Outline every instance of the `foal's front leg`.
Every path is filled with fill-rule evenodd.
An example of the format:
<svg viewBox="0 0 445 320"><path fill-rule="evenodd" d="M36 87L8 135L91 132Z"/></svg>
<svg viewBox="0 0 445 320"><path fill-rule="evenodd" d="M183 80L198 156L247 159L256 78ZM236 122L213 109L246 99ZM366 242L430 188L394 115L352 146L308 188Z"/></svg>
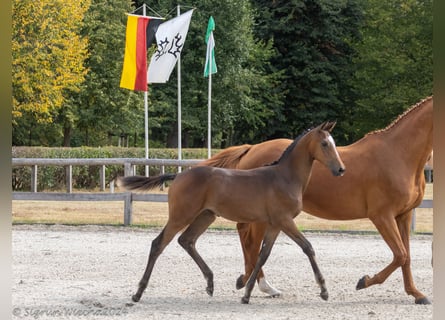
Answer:
<svg viewBox="0 0 445 320"><path fill-rule="evenodd" d="M321 289L320 297L324 300L328 300L329 295L326 286L325 281L317 264L315 258L315 253L313 249L311 244L298 229L293 220L291 218L286 224L282 226L282 231L298 244L302 249L304 253L308 256L310 262L317 282Z"/></svg>
<svg viewBox="0 0 445 320"><path fill-rule="evenodd" d="M258 259L258 256L261 249L261 243L268 225L267 223L238 223L237 228L244 257L245 273L239 276L236 282L236 288L239 289L243 288L247 282L253 270ZM266 279L263 270L260 269L257 280L259 290L265 293L272 297L278 297L282 294L278 289L274 288Z"/></svg>
<svg viewBox="0 0 445 320"><path fill-rule="evenodd" d="M274 243L281 229L269 225L266 231L260 253L259 254L257 262L246 284L245 289L245 294L241 301L244 304L248 304L250 299L251 293L255 284L258 274L262 267L265 263L271 252Z"/></svg>

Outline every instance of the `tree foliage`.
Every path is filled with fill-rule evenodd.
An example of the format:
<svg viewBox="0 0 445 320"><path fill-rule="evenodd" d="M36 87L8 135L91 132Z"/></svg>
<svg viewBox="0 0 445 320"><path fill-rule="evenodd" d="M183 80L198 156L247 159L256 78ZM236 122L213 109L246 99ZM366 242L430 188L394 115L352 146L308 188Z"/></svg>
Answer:
<svg viewBox="0 0 445 320"><path fill-rule="evenodd" d="M78 95L73 96L73 100L70 104L77 116L72 125L72 129L77 132L75 145L97 145L106 144L111 135L119 135L123 133L131 133L135 130L141 130L141 119L143 119L143 95L139 92L134 92L119 88L125 45L125 30L127 18L126 13L131 11L130 1L114 0L92 0L92 5L86 14L82 31L89 39L88 49L90 54L84 63L89 71Z"/></svg>
<svg viewBox="0 0 445 320"><path fill-rule="evenodd" d="M253 143L277 137L292 137L311 126L326 120L337 120L336 137L339 144L350 143L369 131L383 127L406 108L432 93L432 0L398 0L387 2L375 0L257 0L245 1L187 0L180 4L181 12L195 8L181 57L182 133L184 147L202 147L207 145L207 100L208 79L203 76L206 47L204 39L208 20L211 14L216 22L215 36L218 72L212 76L212 147L217 148L244 143ZM74 146L96 146L116 144L116 136L131 137L131 146L143 146L144 128L143 93L119 88L125 42L126 14L145 3L157 12L148 11L149 16L160 14L168 20L176 16L177 1L168 0L59 0L23 1L13 0L13 145ZM167 84L150 84L148 93L150 147L177 146L177 73L175 68Z"/></svg>
<svg viewBox="0 0 445 320"><path fill-rule="evenodd" d="M258 15L256 32L258 36L266 41L272 41L276 53L271 60L272 68L284 71L284 78L279 88L283 96L283 106L278 112L279 116L270 120L269 128L273 128L269 135L278 137L287 136L294 136L304 129L327 119L336 120L343 120L343 115L349 113L346 106L346 102L352 99L351 85L347 82L355 68L351 63L355 52L352 44L360 38L359 30L362 19L361 9L357 1L349 0L332 1L328 0L281 0L275 1L255 0ZM337 128L336 135L340 135Z"/></svg>
<svg viewBox="0 0 445 320"><path fill-rule="evenodd" d="M56 0L42 0L38 1L26 0L13 0L13 33L12 37L13 75L12 81L13 89L13 111L14 123L27 112L36 122L53 122L53 113L64 104L66 100L66 91L77 91L84 78L87 70L83 67L83 61L87 54L87 39L81 36L80 31L84 14L89 6L89 0L68 1Z"/></svg>
<svg viewBox="0 0 445 320"><path fill-rule="evenodd" d="M409 106L432 94L433 84L433 66L432 43L433 27L432 0L397 0L391 1L367 0L365 10L365 22L362 31L363 39L355 45L359 54L354 58L354 63L357 67L357 71L351 80L357 94L355 110L351 117L351 122L355 125L349 129L354 140L373 129L385 127L389 120L394 118Z"/></svg>
<svg viewBox="0 0 445 320"><path fill-rule="evenodd" d="M204 39L210 14L214 17L216 27L214 34L216 45L216 62L219 70L212 78L212 111L213 143L216 147L229 145L241 140L258 140L267 124L266 119L271 116L271 106L280 102L276 94L271 94L267 88L277 79L277 75L266 73L266 66L271 55L271 48L262 42L254 39L253 32L254 21L250 2L239 0L219 2L212 0L192 1L181 5L181 12L195 8L183 51L181 55L182 113L183 143L187 146L200 147L206 145L207 131L208 80L203 75L206 47ZM176 146L177 126L177 73L174 69L168 84L153 84L149 90L151 129L153 139L167 141L169 146ZM164 15L171 11L169 18L176 16L175 1L150 1L150 7L156 7Z"/></svg>

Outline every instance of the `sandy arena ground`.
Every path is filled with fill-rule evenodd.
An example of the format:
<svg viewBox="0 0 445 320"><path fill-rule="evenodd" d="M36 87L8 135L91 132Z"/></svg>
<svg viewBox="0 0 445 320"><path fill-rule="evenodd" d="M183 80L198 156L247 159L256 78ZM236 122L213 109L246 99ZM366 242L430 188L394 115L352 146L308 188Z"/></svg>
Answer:
<svg viewBox="0 0 445 320"><path fill-rule="evenodd" d="M269 281L284 293L280 298L268 298L255 287L249 305L243 305L239 302L245 290L235 290L235 281L244 268L241 250L237 234L233 231L208 231L198 240L197 248L214 273L215 286L214 297L209 297L205 291L205 281L196 265L182 248L175 241L170 244L158 260L148 287L139 303L132 303L131 298L144 271L151 242L161 230L118 227L94 226L71 227L63 226L19 225L13 227L12 239L13 261L13 319L192 319L196 320L205 319L341 319L398 319L411 320L432 319L433 305L424 306L414 305L414 299L404 292L401 270L394 272L384 284L358 291L354 290L356 283L365 274L372 275L384 268L393 259L390 250L379 236L365 235L327 234L305 233L315 250L320 268L325 278L330 296L328 301L322 301L309 262L299 247L284 235L280 235L265 268ZM413 277L417 287L433 301L433 270L431 266L431 235L417 235L411 239Z"/></svg>

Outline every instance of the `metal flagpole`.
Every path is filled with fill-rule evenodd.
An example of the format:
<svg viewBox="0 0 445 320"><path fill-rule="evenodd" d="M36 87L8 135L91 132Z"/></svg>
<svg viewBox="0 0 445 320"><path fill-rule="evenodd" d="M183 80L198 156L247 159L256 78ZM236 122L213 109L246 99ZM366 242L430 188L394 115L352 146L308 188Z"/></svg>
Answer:
<svg viewBox="0 0 445 320"><path fill-rule="evenodd" d="M149 159L149 146L148 127L148 91L147 89L144 93L144 103L145 123L145 159ZM149 167L147 164L145 167L145 176L148 177L149 175ZM146 5L144 2L143 7L143 16L146 16Z"/></svg>
<svg viewBox="0 0 445 320"><path fill-rule="evenodd" d="M177 79L178 93L178 160L182 160L182 145L181 122L182 122L181 115L181 55L180 53L178 58L177 65L177 75L178 81ZM180 16L180 5L178 5L177 8L177 16ZM178 172L181 172L182 170L181 166L178 166Z"/></svg>
<svg viewBox="0 0 445 320"><path fill-rule="evenodd" d="M208 87L209 85L208 92L208 158L212 157L211 156L211 96L212 76L212 61L210 61L209 66L209 80Z"/></svg>

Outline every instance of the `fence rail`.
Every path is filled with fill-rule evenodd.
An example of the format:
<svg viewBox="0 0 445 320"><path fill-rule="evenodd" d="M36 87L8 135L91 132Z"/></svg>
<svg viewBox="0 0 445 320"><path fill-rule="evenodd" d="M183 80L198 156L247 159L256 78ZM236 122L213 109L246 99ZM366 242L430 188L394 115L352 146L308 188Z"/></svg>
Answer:
<svg viewBox="0 0 445 320"><path fill-rule="evenodd" d="M101 166L100 175L100 190L105 191L105 167L108 165L122 165L124 168L124 176L135 175L136 165L153 166L161 167L161 172L164 172L164 166L185 167L190 167L196 164L203 160L198 159L188 160L162 159L122 158L66 159L22 158L12 158L12 167L25 166L30 166L32 171L31 180L31 192L12 192L12 200L56 201L124 201L124 225L132 225L133 201L160 202L168 202L167 194L150 193L140 194L128 192L114 192L114 186L112 181L110 184L110 192L92 192L72 193L72 167L78 165ZM38 166L61 166L66 168L66 182L67 192L37 192L37 178ZM424 199L418 208L433 208L433 200ZM425 166L425 170L428 182L431 182L431 174L432 168ZM415 231L415 211L414 211L411 229Z"/></svg>

